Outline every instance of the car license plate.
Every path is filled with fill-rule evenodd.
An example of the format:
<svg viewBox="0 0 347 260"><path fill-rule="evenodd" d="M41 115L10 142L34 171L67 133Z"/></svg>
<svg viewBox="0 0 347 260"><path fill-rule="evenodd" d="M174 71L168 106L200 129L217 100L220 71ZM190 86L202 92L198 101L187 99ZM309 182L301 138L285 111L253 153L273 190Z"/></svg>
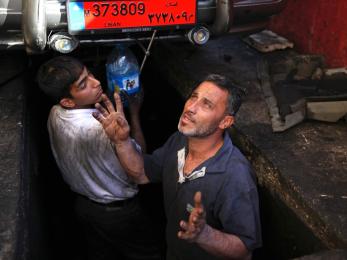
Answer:
<svg viewBox="0 0 347 260"><path fill-rule="evenodd" d="M154 29L164 29L168 27L173 26L178 29L185 26L191 26L196 23L197 5L197 0L138 0L94 1L71 0L67 2L67 8L69 32L73 34L77 34L81 32L100 30L109 30L114 31L115 29L121 32L126 32L149 31Z"/></svg>

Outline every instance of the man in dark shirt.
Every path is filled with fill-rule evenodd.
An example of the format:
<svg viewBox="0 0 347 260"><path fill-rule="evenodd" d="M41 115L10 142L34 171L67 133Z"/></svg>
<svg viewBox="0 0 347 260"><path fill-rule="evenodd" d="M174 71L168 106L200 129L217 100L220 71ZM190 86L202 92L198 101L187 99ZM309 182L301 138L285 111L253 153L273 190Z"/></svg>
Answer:
<svg viewBox="0 0 347 260"><path fill-rule="evenodd" d="M255 181L247 161L237 148L233 145L229 136L225 131L234 123L234 116L241 103L241 92L224 77L217 75L210 75L195 88L186 103L178 125L179 132L173 134L165 144L151 155L140 155L129 140L129 126L123 114L123 110L119 96L115 94L116 112L109 99L102 97L107 109L98 104L96 106L100 113L93 114L103 126L107 134L115 144L117 154L126 171L137 183L162 182L164 194L164 203L168 222L166 235L168 244L167 259L213 259L219 257L237 259L249 259L253 250L261 245L261 236L258 203L258 198Z"/></svg>

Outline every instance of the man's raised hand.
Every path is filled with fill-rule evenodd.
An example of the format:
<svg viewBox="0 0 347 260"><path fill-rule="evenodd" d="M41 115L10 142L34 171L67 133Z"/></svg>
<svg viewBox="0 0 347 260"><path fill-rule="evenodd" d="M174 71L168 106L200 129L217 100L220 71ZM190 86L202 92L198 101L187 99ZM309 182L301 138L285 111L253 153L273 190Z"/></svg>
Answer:
<svg viewBox="0 0 347 260"><path fill-rule="evenodd" d="M180 223L181 231L178 232L178 237L182 239L186 240L190 242L197 242L198 239L202 232L203 232L206 225L206 214L203 207L201 200L201 192L196 192L194 196L194 203L195 203L194 207L190 213L189 219L188 222L181 220Z"/></svg>
<svg viewBox="0 0 347 260"><path fill-rule="evenodd" d="M105 107L103 107L100 103L96 103L95 106L98 111L93 113L94 118L96 118L102 125L108 137L115 143L119 143L123 141L126 141L129 137L130 128L128 123L124 115L122 103L119 94L115 92L114 94L114 98L116 106L116 111L112 103L104 93L102 96L102 102Z"/></svg>

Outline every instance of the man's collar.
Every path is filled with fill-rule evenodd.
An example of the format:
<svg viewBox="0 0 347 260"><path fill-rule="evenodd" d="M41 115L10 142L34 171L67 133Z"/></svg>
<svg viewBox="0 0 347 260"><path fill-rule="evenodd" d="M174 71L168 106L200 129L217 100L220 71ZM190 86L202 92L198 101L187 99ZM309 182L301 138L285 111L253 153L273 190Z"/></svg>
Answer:
<svg viewBox="0 0 347 260"><path fill-rule="evenodd" d="M196 172L198 172L198 175L202 175L201 178L205 173L214 173L225 172L227 168L228 164L228 160L233 152L233 145L229 134L225 131L223 138L224 138L222 147L220 148L214 156L208 159L200 165ZM185 138L185 145L178 153L178 171L182 170L181 171L180 178L182 182L184 177L183 174L183 169L186 155L186 151L188 151L187 142L187 138ZM203 169L203 174L201 173Z"/></svg>
<svg viewBox="0 0 347 260"><path fill-rule="evenodd" d="M223 144L222 146L214 156L210 158L202 164L207 167L207 173L214 172L225 172L227 168L228 164L228 160L230 157L233 151L234 147L232 143L231 139L228 133L226 132L225 131L224 136Z"/></svg>

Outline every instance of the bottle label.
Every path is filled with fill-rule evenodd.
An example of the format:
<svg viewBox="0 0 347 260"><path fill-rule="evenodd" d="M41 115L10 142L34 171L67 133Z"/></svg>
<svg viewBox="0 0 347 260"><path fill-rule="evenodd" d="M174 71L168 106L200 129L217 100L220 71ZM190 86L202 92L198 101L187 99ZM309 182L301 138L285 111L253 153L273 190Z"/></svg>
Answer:
<svg viewBox="0 0 347 260"><path fill-rule="evenodd" d="M131 75L109 75L112 73L109 73L108 78L108 85L113 94L114 91L120 92L122 90L126 91L129 94L133 94L139 91L139 77L138 73L135 73Z"/></svg>

